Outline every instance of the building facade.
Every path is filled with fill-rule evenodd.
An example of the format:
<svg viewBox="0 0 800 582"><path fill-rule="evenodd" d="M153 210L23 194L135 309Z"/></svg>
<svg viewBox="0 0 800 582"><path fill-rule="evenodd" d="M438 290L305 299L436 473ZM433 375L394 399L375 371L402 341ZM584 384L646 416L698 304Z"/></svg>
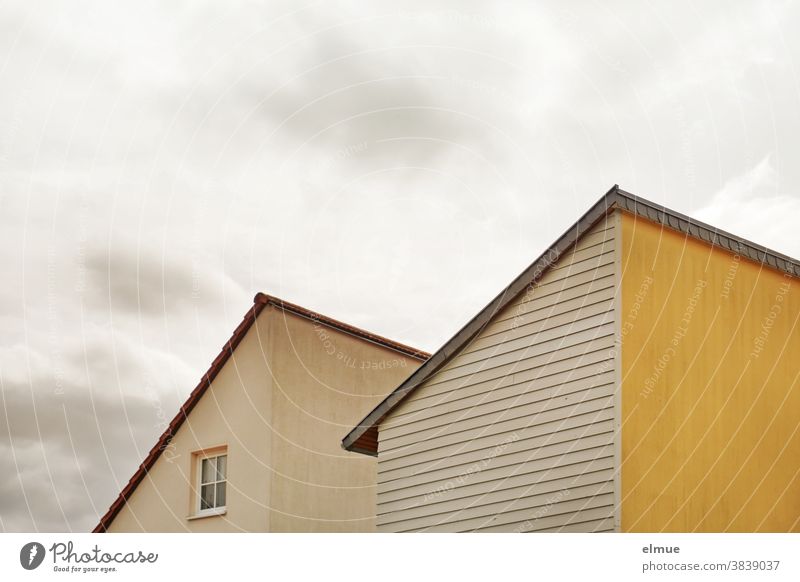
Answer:
<svg viewBox="0 0 800 582"><path fill-rule="evenodd" d="M379 531L630 532L800 531L800 262L701 223L614 187L523 273L359 423L342 442L345 449L378 457L377 527Z"/></svg>
<svg viewBox="0 0 800 582"><path fill-rule="evenodd" d="M276 532L375 531L376 462L371 458L341 450L339 443L345 433L427 357L425 353L261 293L229 341L134 476L93 531L98 532L170 532L271 531Z"/></svg>

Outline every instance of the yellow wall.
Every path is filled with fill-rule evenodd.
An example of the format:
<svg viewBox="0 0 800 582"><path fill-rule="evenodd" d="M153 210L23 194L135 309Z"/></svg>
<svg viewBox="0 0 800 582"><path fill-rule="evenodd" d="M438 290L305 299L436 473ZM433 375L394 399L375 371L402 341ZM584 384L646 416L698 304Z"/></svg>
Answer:
<svg viewBox="0 0 800 582"><path fill-rule="evenodd" d="M619 317L622 346L622 462L621 495L622 531L800 531L800 281L640 218L622 214L622 297Z"/></svg>
<svg viewBox="0 0 800 582"><path fill-rule="evenodd" d="M376 459L341 449L341 438L421 363L393 351L270 306L264 309L165 451L111 524L109 531L192 532L249 531L374 531ZM189 519L193 512L192 452L220 445L228 445L227 515Z"/></svg>

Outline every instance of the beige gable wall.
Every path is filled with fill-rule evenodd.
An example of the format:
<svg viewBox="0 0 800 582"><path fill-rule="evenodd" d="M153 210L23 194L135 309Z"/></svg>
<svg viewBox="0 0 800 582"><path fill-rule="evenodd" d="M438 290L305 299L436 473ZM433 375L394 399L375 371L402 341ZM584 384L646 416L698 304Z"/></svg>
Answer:
<svg viewBox="0 0 800 582"><path fill-rule="evenodd" d="M388 349L270 306L264 309L162 455L111 524L108 531L374 531L376 459L340 449L341 438L384 397L418 366L419 362ZM192 452L217 445L228 445L227 515L191 519L193 498Z"/></svg>
<svg viewBox="0 0 800 582"><path fill-rule="evenodd" d="M271 531L375 531L376 459L341 449L341 439L392 390L417 368L420 362L383 347L278 310L271 310L273 338L271 359L274 384L272 404L274 415L272 447L273 470L272 477Z"/></svg>
<svg viewBox="0 0 800 582"><path fill-rule="evenodd" d="M615 214L599 223L551 268L533 289L525 291L489 322L485 329L441 370L432 376L379 425L378 531L612 531L615 527L615 459L619 455L614 432L617 364L615 334L617 260Z"/></svg>

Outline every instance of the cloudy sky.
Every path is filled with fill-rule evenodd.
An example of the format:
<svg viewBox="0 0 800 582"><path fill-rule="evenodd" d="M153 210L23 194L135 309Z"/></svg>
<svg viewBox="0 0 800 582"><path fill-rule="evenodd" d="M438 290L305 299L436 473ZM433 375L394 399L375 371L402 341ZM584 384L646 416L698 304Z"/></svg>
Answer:
<svg viewBox="0 0 800 582"><path fill-rule="evenodd" d="M542 251L613 184L796 257L800 254L795 222L800 214L800 38L800 5L789 2L518 2L204 2L33 2L2 0L0 4L0 349L0 530L85 531L94 526L261 290L426 350L436 349Z"/></svg>

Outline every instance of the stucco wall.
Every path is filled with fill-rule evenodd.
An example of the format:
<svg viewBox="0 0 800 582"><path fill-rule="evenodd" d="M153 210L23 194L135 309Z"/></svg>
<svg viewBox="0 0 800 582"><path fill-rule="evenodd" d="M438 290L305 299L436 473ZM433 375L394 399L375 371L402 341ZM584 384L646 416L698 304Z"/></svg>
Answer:
<svg viewBox="0 0 800 582"><path fill-rule="evenodd" d="M625 213L622 226L622 306L621 310L623 402L622 457L622 531L800 531L800 326L800 281Z"/></svg>
<svg viewBox="0 0 800 582"><path fill-rule="evenodd" d="M188 531L197 532L220 531L266 531L269 526L268 502L270 494L269 468L271 464L271 380L266 355L270 341L270 330L263 311L179 430L170 444L109 527L109 531L146 531L153 532ZM228 450L227 515L187 520L193 513L192 451L226 443Z"/></svg>
<svg viewBox="0 0 800 582"><path fill-rule="evenodd" d="M341 438L371 410L380 400L418 366L420 361L269 305L265 308L165 451L109 527L109 531L374 531L375 495L375 459L340 449ZM219 445L228 445L227 515L188 519L194 512L192 451Z"/></svg>
<svg viewBox="0 0 800 582"><path fill-rule="evenodd" d="M420 362L393 351L285 312L271 309L269 315L273 323L272 370L274 384L272 406L274 413L272 452L273 464L270 513L271 531L375 531L376 459L341 449L341 439L392 390L418 367Z"/></svg>

